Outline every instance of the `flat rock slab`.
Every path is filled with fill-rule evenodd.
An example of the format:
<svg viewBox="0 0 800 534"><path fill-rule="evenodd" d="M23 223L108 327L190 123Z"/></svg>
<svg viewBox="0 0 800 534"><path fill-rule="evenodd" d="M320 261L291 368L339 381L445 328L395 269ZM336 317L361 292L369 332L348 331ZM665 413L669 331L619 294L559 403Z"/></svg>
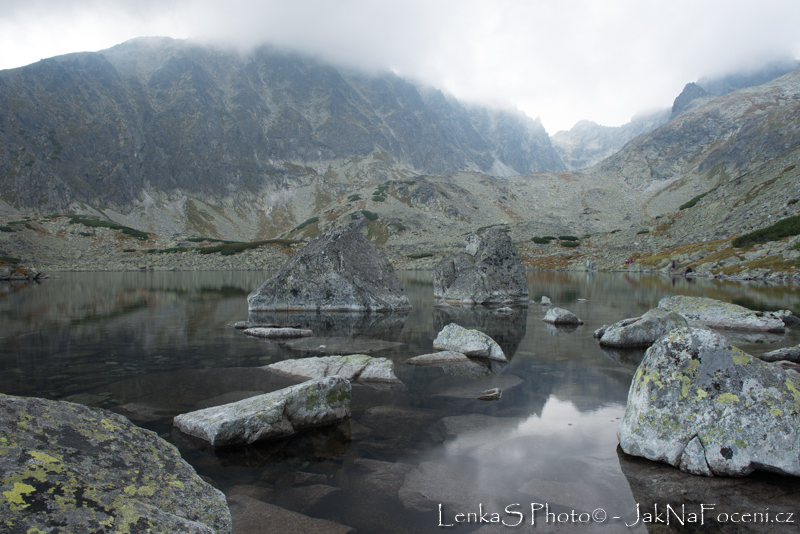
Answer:
<svg viewBox="0 0 800 534"><path fill-rule="evenodd" d="M263 338L290 338L309 337L313 335L312 331L307 329L285 328L277 328L255 327L253 328L248 328L243 330L244 334L251 336Z"/></svg>
<svg viewBox="0 0 800 534"><path fill-rule="evenodd" d="M379 339L366 339L335 337L312 337L289 341L284 344L289 348L296 351L326 354L340 355L349 354L371 354L396 348L402 346L402 343L381 340Z"/></svg>
<svg viewBox="0 0 800 534"><path fill-rule="evenodd" d="M770 351L759 356L761 360L769 362L786 361L796 363L800 363L800 345L797 346Z"/></svg>
<svg viewBox="0 0 800 534"><path fill-rule="evenodd" d="M458 364L467 363L472 361L464 353L453 351L441 351L435 353L425 354L408 359L405 363L410 365L423 366L439 366L449 364Z"/></svg>
<svg viewBox="0 0 800 534"><path fill-rule="evenodd" d="M254 499L244 495L238 494L229 496L228 502L233 520L233 534L304 534L313 533L336 534L352 534L357 532L350 527L330 521L314 518Z"/></svg>
<svg viewBox="0 0 800 534"><path fill-rule="evenodd" d="M618 430L619 443L626 453L670 464L692 474L705 475L744 476L757 469L800 476L800 389L779 366L763 362L730 345L725 338L712 331L693 328L681 328L664 336L648 349L632 381L625 413Z"/></svg>
<svg viewBox="0 0 800 534"><path fill-rule="evenodd" d="M575 326L583 324L583 321L571 312L567 310L557 307L552 307L547 312L542 321L555 325L575 325Z"/></svg>
<svg viewBox="0 0 800 534"><path fill-rule="evenodd" d="M394 365L392 361L385 358L374 358L364 354L354 354L345 356L314 357L282 361L264 367L272 371L286 375L312 379L320 378L337 375L345 378L350 381L392 383L398 383L399 379L394 375Z"/></svg>
<svg viewBox="0 0 800 534"><path fill-rule="evenodd" d="M508 361L500 346L490 337L486 334L477 330L469 330L451 322L440 331L433 343L434 349L444 351L452 351L459 352L467 356L488 358L495 361L506 362Z"/></svg>
<svg viewBox="0 0 800 534"><path fill-rule="evenodd" d="M226 533L231 531L231 517L223 494L202 480L181 457L177 449L150 431L137 427L120 415L71 403L0 395L0 514L5 532L95 532L104 531L144 533L146 529L161 532L202 533Z"/></svg>
<svg viewBox="0 0 800 534"><path fill-rule="evenodd" d="M678 328L688 326L686 319L676 312L655 308L647 312L640 317L625 319L605 328L600 334L599 341L601 346L617 348L638 348L650 346L659 338L669 332Z"/></svg>
<svg viewBox="0 0 800 534"><path fill-rule="evenodd" d="M303 247L268 280L248 296L248 309L261 311L276 310L357 311L380 312L410 310L411 305L390 262L363 234L346 226L339 226L317 237Z"/></svg>
<svg viewBox="0 0 800 534"><path fill-rule="evenodd" d="M766 312L754 311L741 306L708 298L677 295L662 298L658 304L659 308L681 314L689 321L713 328L721 329L748 330L783 333L786 329L782 317L786 314L782 312Z"/></svg>
<svg viewBox="0 0 800 534"><path fill-rule="evenodd" d="M214 447L251 444L259 441L287 437L303 429L335 423L350 415L351 384L348 380L338 375L325 378L313 380L270 393L249 398L238 402L187 413L175 417L174 426L183 432L206 441Z"/></svg>

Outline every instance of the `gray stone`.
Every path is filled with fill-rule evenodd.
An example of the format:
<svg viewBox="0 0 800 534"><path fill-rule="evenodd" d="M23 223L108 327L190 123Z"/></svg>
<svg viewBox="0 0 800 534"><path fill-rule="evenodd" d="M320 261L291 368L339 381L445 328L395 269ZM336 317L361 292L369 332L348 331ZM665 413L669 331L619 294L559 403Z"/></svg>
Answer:
<svg viewBox="0 0 800 534"><path fill-rule="evenodd" d="M451 259L445 259L435 265L433 273L434 297L451 303L474 304L500 303L504 301L525 302L529 300L524 265L507 233L497 228L492 228L482 232L471 234L465 238L465 252Z"/></svg>
<svg viewBox="0 0 800 534"><path fill-rule="evenodd" d="M433 343L434 350L453 351L462 353L468 356L488 358L492 360L504 362L508 361L500 346L490 337L482 332L475 330L468 330L454 323L450 323L440 331Z"/></svg>
<svg viewBox="0 0 800 534"><path fill-rule="evenodd" d="M779 349L762 354L758 357L761 359L768 362L787 361L795 363L800 363L800 345L792 347Z"/></svg>
<svg viewBox="0 0 800 534"><path fill-rule="evenodd" d="M438 366L448 364L458 364L472 362L466 355L460 352L452 351L441 351L435 353L425 354L408 359L405 363L407 364L419 366Z"/></svg>
<svg viewBox="0 0 800 534"><path fill-rule="evenodd" d="M724 329L765 331L770 332L784 332L784 323L780 316L776 316L770 312L753 311L741 306L708 298L677 295L662 298L659 302L658 307L668 311L674 311L682 315L689 321L713 328Z"/></svg>
<svg viewBox="0 0 800 534"><path fill-rule="evenodd" d="M544 306L550 306L552 303L549 297L545 296L542 296L541 299L541 305Z"/></svg>
<svg viewBox="0 0 800 534"><path fill-rule="evenodd" d="M374 358L364 354L351 354L353 355L341 356L313 357L281 361L264 367L281 374L309 379L314 379L338 375L350 381L369 382L396 383L400 381L394 374L394 365L392 361L385 358Z"/></svg>
<svg viewBox="0 0 800 534"><path fill-rule="evenodd" d="M271 339L278 338L288 338L309 337L313 335L312 330L291 328L276 328L255 327L251 328L243 329L243 334L251 336Z"/></svg>
<svg viewBox="0 0 800 534"><path fill-rule="evenodd" d="M367 311L372 312L410 310L411 305L392 266L383 254L362 234L343 225L321 235L302 248L268 280L248 296L249 309L262 311L275 310Z"/></svg>
<svg viewBox="0 0 800 534"><path fill-rule="evenodd" d="M699 475L743 476L759 469L799 476L800 470L800 387L792 382L785 371L777 366L763 362L731 346L724 337L711 331L692 328L680 328L661 338L648 350L633 379L624 416L618 431L620 444L625 453L667 463Z"/></svg>
<svg viewBox="0 0 800 534"><path fill-rule="evenodd" d="M304 429L335 423L350 415L351 384L348 380L338 375L325 378L313 380L270 393L249 398L238 402L179 415L174 418L174 426L183 432L209 442L214 447L249 444L259 441L285 437Z"/></svg>
<svg viewBox="0 0 800 534"><path fill-rule="evenodd" d="M477 400L491 401L500 399L503 391L499 388L494 388L485 391L480 394L477 398Z"/></svg>
<svg viewBox="0 0 800 534"><path fill-rule="evenodd" d="M581 320L570 311L557 307L553 307L547 311L543 321L555 325L580 325L584 322Z"/></svg>
<svg viewBox="0 0 800 534"><path fill-rule="evenodd" d="M223 494L202 480L174 447L150 431L137 427L120 415L71 403L0 395L0 444L0 514L6 532L86 532L91 531L144 532L143 524L157 532L215 533L231 533L231 517Z"/></svg>
<svg viewBox="0 0 800 534"><path fill-rule="evenodd" d="M600 345L618 348L627 348L646 347L651 345L659 338L668 332L677 328L688 326L686 319L678 313L656 308L650 310L640 317L627 319L617 322L606 329L599 339Z"/></svg>

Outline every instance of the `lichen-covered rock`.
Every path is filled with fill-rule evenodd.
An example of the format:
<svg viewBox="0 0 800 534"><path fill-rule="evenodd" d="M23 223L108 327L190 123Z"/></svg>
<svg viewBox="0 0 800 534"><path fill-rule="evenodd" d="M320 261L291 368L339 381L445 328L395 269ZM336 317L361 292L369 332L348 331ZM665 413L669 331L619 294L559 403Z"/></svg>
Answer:
<svg viewBox="0 0 800 534"><path fill-rule="evenodd" d="M445 259L435 265L433 273L434 297L453 303L474 304L500 303L506 301L521 302L528 303L528 293L524 266L508 234L497 228L492 228L479 233L473 233L465 238L465 253L460 254L451 259Z"/></svg>
<svg viewBox="0 0 800 534"><path fill-rule="evenodd" d="M656 308L647 312L640 317L626 319L618 322L606 328L599 338L600 345L618 348L633 348L650 346L659 338L668 332L678 328L688 326L686 319L678 313Z"/></svg>
<svg viewBox="0 0 800 534"><path fill-rule="evenodd" d="M629 454L667 463L697 475L744 476L757 469L800 476L800 386L794 383L780 367L763 362L731 346L724 337L711 331L692 328L681 328L668 333L649 348L632 381L625 414L617 431L621 448Z"/></svg>
<svg viewBox="0 0 800 534"><path fill-rule="evenodd" d="M584 322L571 312L565 309L554 307L547 311L543 321L555 325L580 325Z"/></svg>
<svg viewBox="0 0 800 534"><path fill-rule="evenodd" d="M779 349L762 354L758 357L764 361L770 362L787 361L795 363L800 363L800 345L792 347Z"/></svg>
<svg viewBox="0 0 800 534"><path fill-rule="evenodd" d="M243 333L250 336L271 339L281 339L305 337L309 337L313 335L313 331L306 329L291 328L281 327L254 327L244 329Z"/></svg>
<svg viewBox="0 0 800 534"><path fill-rule="evenodd" d="M300 430L335 423L350 415L351 386L348 380L340 376L331 376L306 382L280 390L233 403L178 415L174 419L174 426L183 432L206 441L215 447L251 444L258 441L281 438L294 434Z"/></svg>
<svg viewBox="0 0 800 534"><path fill-rule="evenodd" d="M708 298L677 295L662 298L658 304L658 308L679 313L691 322L695 322L712 328L742 330L749 330L773 332L784 332L785 327L782 312L763 312L750 310L741 306Z"/></svg>
<svg viewBox="0 0 800 534"><path fill-rule="evenodd" d="M261 311L290 310L342 311L390 311L411 310L411 305L392 266L384 255L362 234L347 227L338 227L319 236L302 248L268 280L248 296L249 309Z"/></svg>
<svg viewBox="0 0 800 534"><path fill-rule="evenodd" d="M351 354L353 355L339 356L313 357L281 361L264 367L280 374L303 377L309 379L321 378L331 376L340 376L350 381L367 382L398 383L399 379L394 374L394 363L386 358L376 358L363 354Z"/></svg>
<svg viewBox="0 0 800 534"><path fill-rule="evenodd" d="M202 480L181 457L177 449L150 431L137 427L120 415L71 403L0 395L0 523L4 532L130 532L230 533L231 518L224 495Z"/></svg>
<svg viewBox="0 0 800 534"><path fill-rule="evenodd" d="M454 323L451 323L443 328L439 333L433 343L434 349L442 351L452 351L459 352L468 356L488 358L492 360L504 362L508 361L504 353L498 344L490 337L484 333L477 330L468 330Z"/></svg>

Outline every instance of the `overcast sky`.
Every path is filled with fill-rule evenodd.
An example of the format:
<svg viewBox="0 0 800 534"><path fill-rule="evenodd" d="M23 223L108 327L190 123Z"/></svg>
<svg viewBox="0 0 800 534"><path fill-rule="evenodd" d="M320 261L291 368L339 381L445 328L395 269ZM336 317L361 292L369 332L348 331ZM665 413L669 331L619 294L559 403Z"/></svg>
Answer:
<svg viewBox="0 0 800 534"><path fill-rule="evenodd" d="M339 63L370 69L389 69L406 78L429 83L463 100L515 106L532 117L540 116L548 133L570 128L581 118L612 126L624 124L637 112L669 107L687 82L749 68L777 56L800 57L800 0L451 0L222 0L0 0L0 69L23 66L44 58L71 52L104 49L134 37L159 35L233 45L243 49L265 42L299 49Z"/></svg>

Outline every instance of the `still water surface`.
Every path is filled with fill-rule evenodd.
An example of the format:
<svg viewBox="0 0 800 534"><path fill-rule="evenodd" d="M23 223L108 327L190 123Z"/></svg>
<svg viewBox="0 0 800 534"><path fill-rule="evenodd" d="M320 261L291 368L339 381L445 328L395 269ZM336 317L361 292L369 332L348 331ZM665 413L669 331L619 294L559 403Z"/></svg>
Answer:
<svg viewBox="0 0 800 534"><path fill-rule="evenodd" d="M800 315L800 287L618 274L529 273L530 298L551 297L553 305L569 309L586 322L578 329L557 329L541 322L546 310L537 305L500 316L487 309L434 309L430 272L400 272L401 281L414 309L405 316L273 315L265 319L311 326L321 338L296 347L246 337L228 325L248 317L246 295L268 277L263 272L170 273L68 273L40 284L0 287L0 393L74 401L116 411L174 443L200 474L230 496L237 494L370 532L495 531L478 523L456 523L456 513L495 512L508 525L494 530L644 532L643 524L625 527L637 520L636 503L660 497L644 494L650 462L631 461L617 451L616 429L624 410L628 389L642 352L602 351L591 332L602 325L642 314L668 294L707 296L761 310L789 309ZM284 359L318 355L309 350L322 344L348 353L372 350L370 339L391 342L391 346L372 354L392 359L402 386L387 389L354 385L351 419L337 426L308 432L289 440L241 449L213 451L172 430L171 421L176 414L233 401L294 383L259 368ZM403 363L410 357L431 352L436 332L451 322L484 331L500 343L511 363L501 366L464 368L416 367ZM732 342L752 355L800 343L800 327L782 336L731 338ZM760 477L751 485L761 493L800 490L792 477ZM572 525L546 523L546 511L585 520L596 510L603 523ZM501 401L475 401L476 395L495 386L503 390ZM756 496L745 495L752 506L769 506ZM538 502L549 507L537 512L536 525L530 526Z"/></svg>

